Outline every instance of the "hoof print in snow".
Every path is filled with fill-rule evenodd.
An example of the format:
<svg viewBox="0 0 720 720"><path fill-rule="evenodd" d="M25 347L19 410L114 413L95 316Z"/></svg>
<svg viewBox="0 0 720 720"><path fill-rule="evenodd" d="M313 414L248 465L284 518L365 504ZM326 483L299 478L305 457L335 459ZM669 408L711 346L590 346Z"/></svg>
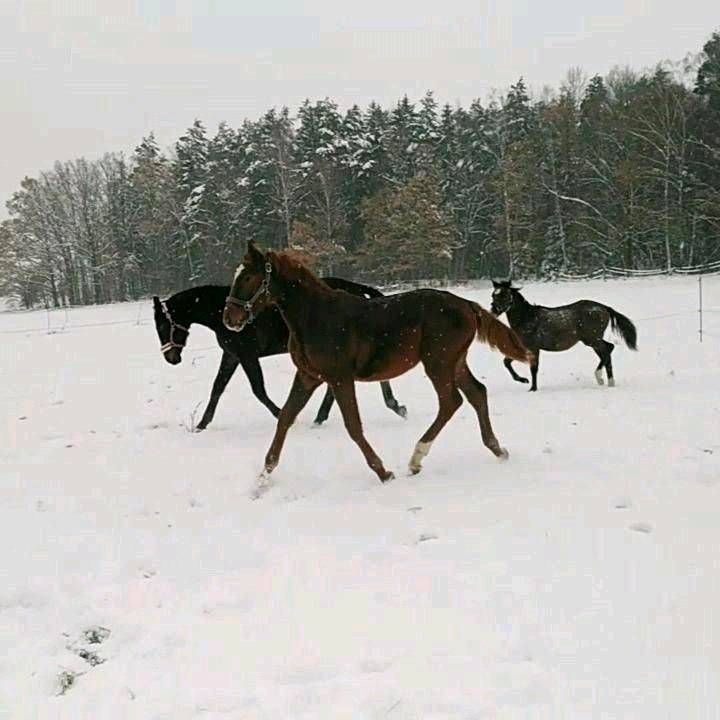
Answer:
<svg viewBox="0 0 720 720"><path fill-rule="evenodd" d="M28 416L20 416L18 419L18 420L23 421L28 419Z"/></svg>
<svg viewBox="0 0 720 720"><path fill-rule="evenodd" d="M422 510L422 507L420 506L415 506L408 508L407 511L412 513L416 513Z"/></svg>
<svg viewBox="0 0 720 720"><path fill-rule="evenodd" d="M96 652L87 650L83 648L76 650L77 655L92 667L94 667L105 662L105 659L99 656Z"/></svg>
<svg viewBox="0 0 720 720"><path fill-rule="evenodd" d="M76 683L78 674L71 671L64 670L59 673L57 680L57 695L60 696L65 695Z"/></svg>
<svg viewBox="0 0 720 720"><path fill-rule="evenodd" d="M110 636L111 632L109 629L101 626L93 626L83 631L83 637L84 641L90 644L101 644Z"/></svg>
<svg viewBox="0 0 720 720"><path fill-rule="evenodd" d="M59 406L64 404L64 401L62 400L58 400L51 403L51 406Z"/></svg>
<svg viewBox="0 0 720 720"><path fill-rule="evenodd" d="M614 501L613 505L615 509L621 509L619 510L628 509L632 508L632 503L629 499L623 498L619 498Z"/></svg>
<svg viewBox="0 0 720 720"><path fill-rule="evenodd" d="M141 570L143 578L149 579L155 576L156 575L156 571L152 569Z"/></svg>
<svg viewBox="0 0 720 720"><path fill-rule="evenodd" d="M75 446L71 443L69 443L65 445L65 448L72 448Z"/></svg>
<svg viewBox="0 0 720 720"><path fill-rule="evenodd" d="M545 454L552 454L553 451L551 447L546 445L542 450L542 453Z"/></svg>
<svg viewBox="0 0 720 720"><path fill-rule="evenodd" d="M653 529L651 525L647 523L639 522L640 523L635 523L629 526L629 530L630 529L636 532L648 534L652 532Z"/></svg>
<svg viewBox="0 0 720 720"><path fill-rule="evenodd" d="M416 544L432 540L436 540L439 536L433 533L423 533L419 535Z"/></svg>

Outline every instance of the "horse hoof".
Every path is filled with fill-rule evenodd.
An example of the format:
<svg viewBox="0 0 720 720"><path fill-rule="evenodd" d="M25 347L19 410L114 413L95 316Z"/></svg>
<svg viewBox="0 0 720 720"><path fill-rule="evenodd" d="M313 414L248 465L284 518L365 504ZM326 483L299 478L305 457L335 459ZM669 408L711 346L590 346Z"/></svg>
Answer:
<svg viewBox="0 0 720 720"><path fill-rule="evenodd" d="M602 376L601 371L596 371L595 373L595 377L598 384L598 385L603 386L604 384L604 380Z"/></svg>
<svg viewBox="0 0 720 720"><path fill-rule="evenodd" d="M529 382L528 378L520 377L516 380L519 382L523 384L528 384Z"/></svg>
<svg viewBox="0 0 720 720"><path fill-rule="evenodd" d="M407 408L404 406L399 406L396 411L396 412L401 418L406 419L407 419L408 412L407 414Z"/></svg>
<svg viewBox="0 0 720 720"><path fill-rule="evenodd" d="M380 479L382 483L386 483L391 481L395 479L395 477L394 473L387 471Z"/></svg>
<svg viewBox="0 0 720 720"><path fill-rule="evenodd" d="M529 390L529 392L537 392L537 387L531 387Z"/></svg>
<svg viewBox="0 0 720 720"><path fill-rule="evenodd" d="M421 466L417 466L409 465L408 467L409 475L414 475L418 474L421 470Z"/></svg>
<svg viewBox="0 0 720 720"><path fill-rule="evenodd" d="M199 425L195 427L194 432L197 433L201 432L206 429L207 426L205 425Z"/></svg>
<svg viewBox="0 0 720 720"><path fill-rule="evenodd" d="M507 461L509 458L509 453L506 449L501 447L497 456L500 461Z"/></svg>
<svg viewBox="0 0 720 720"><path fill-rule="evenodd" d="M614 378L609 378L608 381L608 387L615 387L615 383Z"/></svg>

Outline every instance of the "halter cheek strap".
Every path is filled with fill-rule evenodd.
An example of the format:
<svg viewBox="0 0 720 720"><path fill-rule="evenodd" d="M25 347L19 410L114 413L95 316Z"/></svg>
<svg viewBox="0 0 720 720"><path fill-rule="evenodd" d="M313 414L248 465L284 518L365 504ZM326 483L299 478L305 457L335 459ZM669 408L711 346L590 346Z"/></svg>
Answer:
<svg viewBox="0 0 720 720"><path fill-rule="evenodd" d="M265 277L256 291L248 300L244 301L237 298L232 295L228 295L226 299L226 304L238 306L243 308L247 315L245 322L236 330L239 332L252 323L257 317L254 311L254 306L258 299L264 294L269 294L269 288L272 270L272 266L270 262L266 262L265 267Z"/></svg>
<svg viewBox="0 0 720 720"><path fill-rule="evenodd" d="M174 340L174 331L177 329L189 334L189 329L175 322L172 317L165 301L161 301L160 306L162 311L170 325L170 334L168 342L167 342L161 346L161 353L165 354L169 350L175 348L181 349L185 347L185 342L179 343Z"/></svg>

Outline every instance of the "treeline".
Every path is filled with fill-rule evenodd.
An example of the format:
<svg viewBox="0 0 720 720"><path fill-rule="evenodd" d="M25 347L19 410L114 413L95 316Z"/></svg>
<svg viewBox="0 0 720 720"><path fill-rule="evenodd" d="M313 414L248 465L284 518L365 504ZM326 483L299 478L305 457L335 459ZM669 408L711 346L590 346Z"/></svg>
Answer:
<svg viewBox="0 0 720 720"><path fill-rule="evenodd" d="M0 224L0 294L12 294L26 306L96 303L162 293L203 282L227 282L250 237L266 248L296 247L308 252L320 271L361 277L377 283L438 278L458 279L492 275L552 277L557 272L587 272L610 265L638 269L700 264L720 258L720 33L714 33L691 69L660 66L647 74L618 69L585 82L578 70L571 72L559 91L531 100L522 80L488 105L475 100L468 108L439 106L430 92L417 105L404 98L391 110L374 104L341 112L333 101L306 102L293 118L286 107L234 129L224 124L211 136L199 120L175 143L172 153L164 154L152 135L143 139L130 158L112 153L97 161L60 162L36 178L27 178L8 202L9 219Z"/></svg>

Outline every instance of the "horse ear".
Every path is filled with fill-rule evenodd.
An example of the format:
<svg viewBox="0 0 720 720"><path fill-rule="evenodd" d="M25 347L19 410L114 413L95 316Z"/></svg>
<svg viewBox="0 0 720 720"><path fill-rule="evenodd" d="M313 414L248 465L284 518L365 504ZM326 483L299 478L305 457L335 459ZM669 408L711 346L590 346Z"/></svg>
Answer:
<svg viewBox="0 0 720 720"><path fill-rule="evenodd" d="M152 299L153 301L153 305L155 309L160 309L160 301L158 296L154 295Z"/></svg>
<svg viewBox="0 0 720 720"><path fill-rule="evenodd" d="M500 287L500 283L494 279L492 279L492 283L493 287L497 289L498 288Z"/></svg>
<svg viewBox="0 0 720 720"><path fill-rule="evenodd" d="M264 263L264 255L256 246L253 240L249 240L247 248L246 261L250 266L257 268L261 267Z"/></svg>

